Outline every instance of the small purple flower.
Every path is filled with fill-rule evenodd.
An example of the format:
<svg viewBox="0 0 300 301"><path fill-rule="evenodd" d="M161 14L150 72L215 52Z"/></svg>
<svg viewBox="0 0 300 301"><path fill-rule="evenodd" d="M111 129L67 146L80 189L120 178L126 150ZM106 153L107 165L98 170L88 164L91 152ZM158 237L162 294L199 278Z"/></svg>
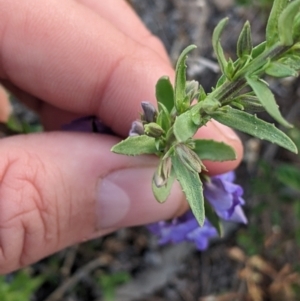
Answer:
<svg viewBox="0 0 300 301"><path fill-rule="evenodd" d="M179 243L183 241L189 241L194 242L198 250L205 250L208 245L209 239L218 235L216 230L210 223L206 218L205 222L203 227L199 227L199 225L191 211L189 211L180 217L176 218L169 222L163 221L156 223L151 224L147 226L150 231L154 234L158 236L159 240L159 244L175 243Z"/></svg>
<svg viewBox="0 0 300 301"><path fill-rule="evenodd" d="M233 183L235 176L234 172L229 172L224 174L212 177L210 181L204 183L204 194L205 198L212 206L219 217L225 220L230 221L247 224L247 219L241 207L245 202L242 197L243 191L242 187L238 185Z"/></svg>
<svg viewBox="0 0 300 301"><path fill-rule="evenodd" d="M144 129L143 125L141 121L134 121L131 126L130 133L129 131L129 136L134 136L143 135L144 133Z"/></svg>
<svg viewBox="0 0 300 301"><path fill-rule="evenodd" d="M200 227L192 212L189 211L183 215L168 222L164 221L147 225L148 229L159 238L159 244L177 243L184 241L190 241L194 243L198 250L206 250L210 239L218 236L216 228L212 226L208 219L205 219L204 225ZM246 202L242 199L243 189L238 185L233 183L235 176L233 172L229 172L218 176L212 177L209 182L204 182L204 197L211 205L219 217L224 220L242 223L248 223L241 206Z"/></svg>

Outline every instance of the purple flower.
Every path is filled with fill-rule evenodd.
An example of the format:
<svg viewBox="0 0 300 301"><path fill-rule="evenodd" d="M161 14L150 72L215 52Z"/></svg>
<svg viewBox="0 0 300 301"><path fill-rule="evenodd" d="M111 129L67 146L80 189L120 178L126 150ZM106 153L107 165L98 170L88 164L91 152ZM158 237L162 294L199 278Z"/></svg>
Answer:
<svg viewBox="0 0 300 301"><path fill-rule="evenodd" d="M199 227L199 225L191 211L189 211L177 219L176 218L169 222L163 221L156 223L151 224L146 227L154 234L158 236L159 240L159 244L175 243L179 243L183 241L189 241L194 242L198 250L205 250L208 246L209 239L218 235L216 230L210 223L206 218L205 222L203 227Z"/></svg>
<svg viewBox="0 0 300 301"><path fill-rule="evenodd" d="M205 219L204 225L200 227L191 211L189 211L183 215L168 222L164 221L147 225L148 229L159 238L159 244L176 243L184 241L190 241L194 243L198 250L205 250L208 246L209 240L214 237L218 236L217 230L211 224L208 219ZM235 176L233 172L230 172L225 174L213 177L209 181L204 183L204 194L205 198L211 205L219 217L225 220L243 223L248 223L241 206L246 202L242 199L243 189L238 185L233 183Z"/></svg>
<svg viewBox="0 0 300 301"><path fill-rule="evenodd" d="M242 187L238 185L233 183L235 176L234 172L229 172L224 174L212 177L210 181L204 183L204 194L205 198L212 206L219 217L225 220L230 221L247 224L247 219L241 207L245 202L242 197L243 191Z"/></svg>

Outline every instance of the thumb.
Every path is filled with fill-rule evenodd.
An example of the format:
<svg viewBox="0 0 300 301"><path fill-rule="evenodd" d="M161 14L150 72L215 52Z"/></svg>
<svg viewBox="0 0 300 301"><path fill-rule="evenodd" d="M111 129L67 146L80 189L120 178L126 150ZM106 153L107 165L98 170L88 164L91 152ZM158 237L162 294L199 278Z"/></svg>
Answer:
<svg viewBox="0 0 300 301"><path fill-rule="evenodd" d="M0 147L0 175L1 179L0 196L0 273L6 273L36 261L67 246L113 231L120 227L144 224L173 217L185 206L184 198L179 188L176 184L170 196L171 200L159 205L154 199L151 189L151 180L157 162L156 158L148 156L130 157L113 154L110 150L113 145L118 142L117 138L105 135L55 132L13 137L2 139Z"/></svg>

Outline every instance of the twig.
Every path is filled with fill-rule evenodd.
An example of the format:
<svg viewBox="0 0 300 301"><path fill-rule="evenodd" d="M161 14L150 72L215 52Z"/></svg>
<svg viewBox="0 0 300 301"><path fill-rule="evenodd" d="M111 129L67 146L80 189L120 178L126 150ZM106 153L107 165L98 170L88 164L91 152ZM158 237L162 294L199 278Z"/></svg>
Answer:
<svg viewBox="0 0 300 301"><path fill-rule="evenodd" d="M91 272L99 267L103 266L103 262L102 258L98 258L94 260L85 265L76 272L73 276L69 278L65 281L53 292L43 301L55 301L62 300L63 295L85 277L91 273Z"/></svg>

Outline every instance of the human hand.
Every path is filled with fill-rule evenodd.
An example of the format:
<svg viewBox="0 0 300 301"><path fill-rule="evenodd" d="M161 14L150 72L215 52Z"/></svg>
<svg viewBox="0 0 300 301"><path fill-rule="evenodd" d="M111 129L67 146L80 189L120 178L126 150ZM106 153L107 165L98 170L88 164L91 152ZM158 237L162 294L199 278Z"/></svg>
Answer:
<svg viewBox="0 0 300 301"><path fill-rule="evenodd" d="M17 2L0 0L0 81L24 102L39 113L42 121L49 133L22 135L2 139L0 146L0 273L7 273L36 261L67 246L103 235L122 227L145 224L174 217L186 210L186 203L179 187L175 186L168 201L162 205L154 201L150 183L156 164L156 157L129 157L112 154L110 148L120 140L112 136L54 131L78 116L95 115L119 136L126 136L133 120L137 119L141 100L155 102L154 87L158 78L164 74L174 78L174 73L164 49L160 42L149 33L125 1L69 0L50 0L46 2L35 0ZM229 129L212 121L208 126L198 132L198 136L223 141L236 149L238 160L220 163L207 162L206 166L211 174L222 173L235 168L241 159L242 147L236 135Z"/></svg>

